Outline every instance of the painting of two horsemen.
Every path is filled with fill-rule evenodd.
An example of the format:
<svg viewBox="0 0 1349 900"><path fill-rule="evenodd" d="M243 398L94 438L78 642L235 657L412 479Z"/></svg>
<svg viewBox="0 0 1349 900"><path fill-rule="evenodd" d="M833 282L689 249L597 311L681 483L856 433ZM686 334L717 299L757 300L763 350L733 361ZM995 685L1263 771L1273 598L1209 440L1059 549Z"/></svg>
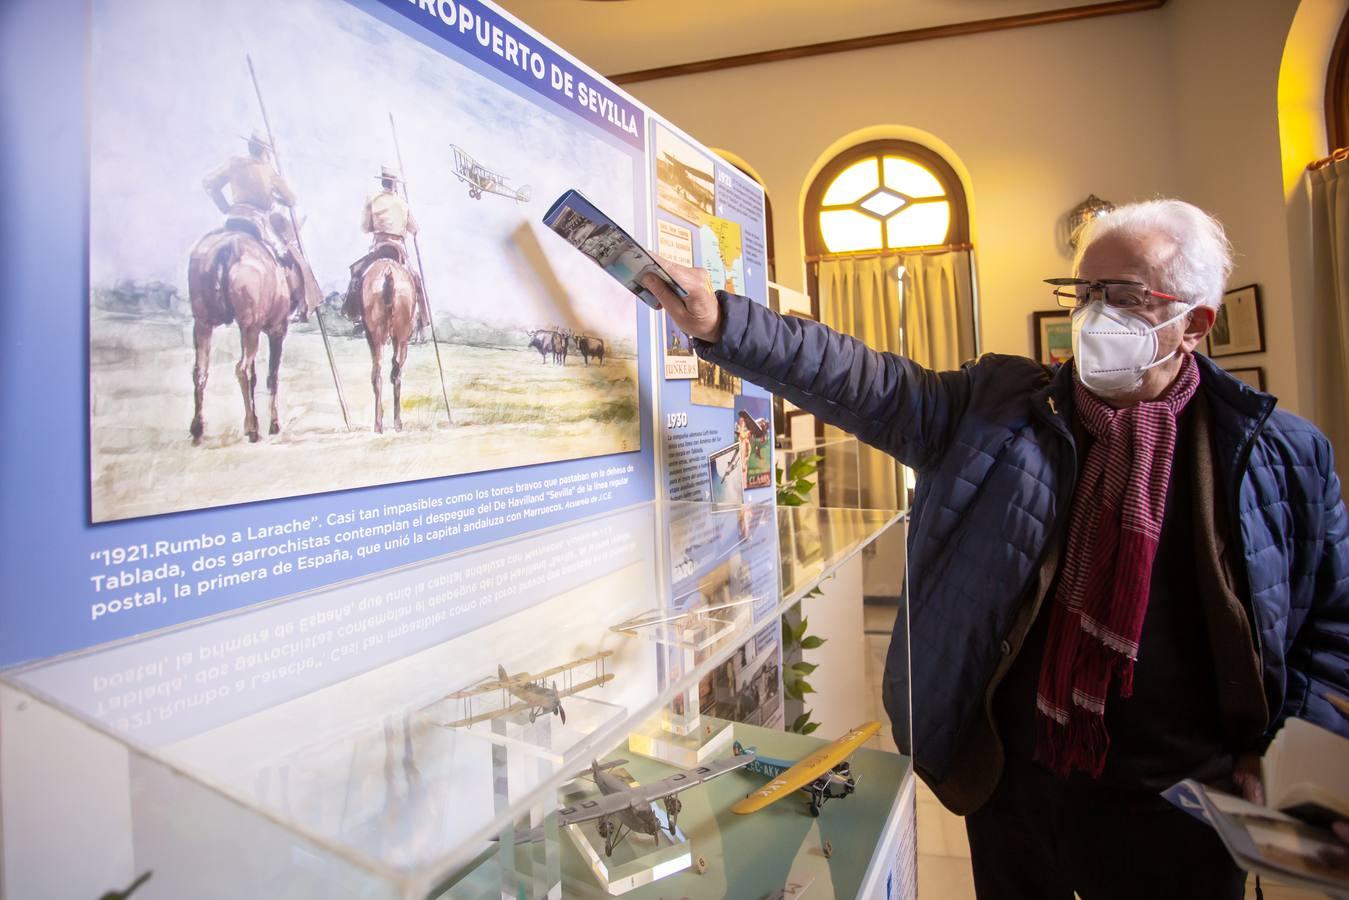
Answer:
<svg viewBox="0 0 1349 900"><path fill-rule="evenodd" d="M487 78L350 5L312 0L126 4L95 0L91 65L89 216L89 428L92 519L97 522L640 450L638 311L629 294L540 224L549 197L576 186L629 223L638 215L643 155ZM455 174L453 146L465 147L535 190L473 195Z"/></svg>

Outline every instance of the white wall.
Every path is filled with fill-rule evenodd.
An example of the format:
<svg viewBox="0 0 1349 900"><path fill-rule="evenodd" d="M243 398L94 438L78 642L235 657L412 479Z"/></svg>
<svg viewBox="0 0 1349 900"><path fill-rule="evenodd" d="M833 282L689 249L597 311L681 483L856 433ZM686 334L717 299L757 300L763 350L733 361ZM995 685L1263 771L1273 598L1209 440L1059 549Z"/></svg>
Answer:
<svg viewBox="0 0 1349 900"><path fill-rule="evenodd" d="M867 645L864 630L862 557L858 555L840 567L834 575L822 582L820 595L801 601L801 614L809 619L809 633L826 638L825 644L815 649L802 651L802 660L819 666L807 679L817 692L806 696L806 705L812 710L812 719L820 724L814 736L827 739L837 738L873 716L871 692L867 689Z"/></svg>
<svg viewBox="0 0 1349 900"><path fill-rule="evenodd" d="M1237 358L1232 365L1264 365L1269 387L1288 408L1299 408L1284 197L1281 185L1277 100L1279 64L1297 0L1172 0L1156 11L847 53L635 84L632 92L704 142L742 155L763 177L774 203L778 280L791 287L805 286L800 208L810 179L833 153L862 140L888 135L920 140L945 153L965 179L970 198L985 352L1031 353L1030 312L1053 307L1039 279L1067 271L1070 256L1057 237L1063 215L1090 192L1118 203L1161 195L1181 196L1215 212L1226 224L1240 254L1233 285L1257 282L1263 287L1268 354Z"/></svg>
<svg viewBox="0 0 1349 900"><path fill-rule="evenodd" d="M1178 189L1184 197L1213 213L1224 223L1237 254L1231 286L1259 283L1263 304L1266 353L1221 360L1226 367L1263 365L1267 387L1285 407L1299 412L1303 408L1294 335L1287 218L1280 147L1278 104L1279 71L1285 43L1298 5L1297 0L1173 0L1164 7L1172 67L1170 98L1175 108Z"/></svg>
<svg viewBox="0 0 1349 900"><path fill-rule="evenodd" d="M1304 412L1314 417L1319 389L1313 376L1317 365L1312 352L1317 346L1313 297L1313 268L1310 203L1307 187L1306 163L1329 153L1325 114L1326 77L1335 36L1349 9L1349 0L1304 0L1299 5L1284 49L1279 77L1278 100L1284 195L1286 199L1291 290L1295 346L1301 350L1295 358L1300 404ZM1336 449L1338 459L1349 458L1349 447Z"/></svg>

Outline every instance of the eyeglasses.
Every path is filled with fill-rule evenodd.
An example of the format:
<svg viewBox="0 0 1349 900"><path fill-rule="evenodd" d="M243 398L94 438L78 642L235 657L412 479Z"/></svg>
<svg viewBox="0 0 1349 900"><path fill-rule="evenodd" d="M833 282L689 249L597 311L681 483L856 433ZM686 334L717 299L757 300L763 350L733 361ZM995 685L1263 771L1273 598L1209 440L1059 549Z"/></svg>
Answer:
<svg viewBox="0 0 1349 900"><path fill-rule="evenodd" d="M1164 301L1177 302L1180 298L1174 295L1152 290L1138 281L1110 279L1090 280L1075 278L1049 278L1044 281L1055 287L1053 293L1059 306L1068 309L1080 308L1098 299L1102 300L1110 307L1128 310L1138 310L1148 307L1150 298L1154 297Z"/></svg>

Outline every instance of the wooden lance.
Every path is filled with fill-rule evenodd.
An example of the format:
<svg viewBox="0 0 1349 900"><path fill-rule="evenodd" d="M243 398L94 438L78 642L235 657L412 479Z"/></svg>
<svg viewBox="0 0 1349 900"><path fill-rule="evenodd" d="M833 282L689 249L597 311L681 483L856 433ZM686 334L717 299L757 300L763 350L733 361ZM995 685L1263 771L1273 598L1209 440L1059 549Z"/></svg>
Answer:
<svg viewBox="0 0 1349 900"><path fill-rule="evenodd" d="M314 310L322 337L338 398L345 427L350 430L349 414L340 377L335 365L328 334L324 323L321 306ZM257 75L250 55L245 56L270 144L278 174L284 175L277 145L266 109ZM294 232L296 244L302 256L305 256L295 210L292 206L288 210Z"/></svg>
<svg viewBox="0 0 1349 900"><path fill-rule="evenodd" d="M428 320L427 325L430 330L448 419L453 424L452 409L450 403L432 314L427 285L417 234L413 232L412 238ZM392 111L389 117L399 168L399 174L404 198L410 210L411 204L400 145Z"/></svg>

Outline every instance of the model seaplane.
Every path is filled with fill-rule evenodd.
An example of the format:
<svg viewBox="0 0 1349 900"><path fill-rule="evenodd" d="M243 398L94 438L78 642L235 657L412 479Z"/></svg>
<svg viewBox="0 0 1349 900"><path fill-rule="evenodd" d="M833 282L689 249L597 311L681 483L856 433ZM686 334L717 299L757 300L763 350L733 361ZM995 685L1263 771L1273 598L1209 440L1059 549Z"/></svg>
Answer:
<svg viewBox="0 0 1349 900"><path fill-rule="evenodd" d="M611 772L615 767L626 764L626 759L602 764L592 761L590 774L602 795L559 810L558 821L563 826L598 820L598 833L605 841L605 854L609 857L630 832L640 833L657 838L664 830L673 838L682 804L677 795L682 792L726 773L752 764L756 757L752 752L712 761L696 768L681 771L655 782L633 785ZM660 801L665 808L667 824L663 827L651 805Z"/></svg>
<svg viewBox="0 0 1349 900"><path fill-rule="evenodd" d="M461 147L452 144L451 149L454 155L454 174L458 180L468 185L469 195L475 199L480 199L484 193L492 193L524 203L531 199L531 189L527 184L514 189L509 184L509 179L479 163Z"/></svg>
<svg viewBox="0 0 1349 900"><path fill-rule="evenodd" d="M615 676L604 671L604 660L613 655L613 651L603 651L536 673L525 672L510 674L499 664L496 677L490 677L470 687L452 692L445 699L463 701L463 718L442 724L450 728L468 727L479 722L516 714L526 714L530 723L547 714L557 715L562 723L566 724L566 712L561 703L562 699L593 687L606 685ZM472 706L473 699L500 691L500 706L474 714ZM573 680L575 670L586 665L594 665L594 676L579 682ZM559 674L563 677L562 687L555 679Z"/></svg>
<svg viewBox="0 0 1349 900"><path fill-rule="evenodd" d="M731 806L731 811L738 814L753 813L798 790L808 794L811 816L817 816L826 801L851 795L856 790L857 778L852 775L848 757L879 730L880 723L869 722L850 731L842 737L797 762L761 756L752 748L745 749L738 741L734 746L736 753L750 756L749 770L772 779L768 784Z"/></svg>

